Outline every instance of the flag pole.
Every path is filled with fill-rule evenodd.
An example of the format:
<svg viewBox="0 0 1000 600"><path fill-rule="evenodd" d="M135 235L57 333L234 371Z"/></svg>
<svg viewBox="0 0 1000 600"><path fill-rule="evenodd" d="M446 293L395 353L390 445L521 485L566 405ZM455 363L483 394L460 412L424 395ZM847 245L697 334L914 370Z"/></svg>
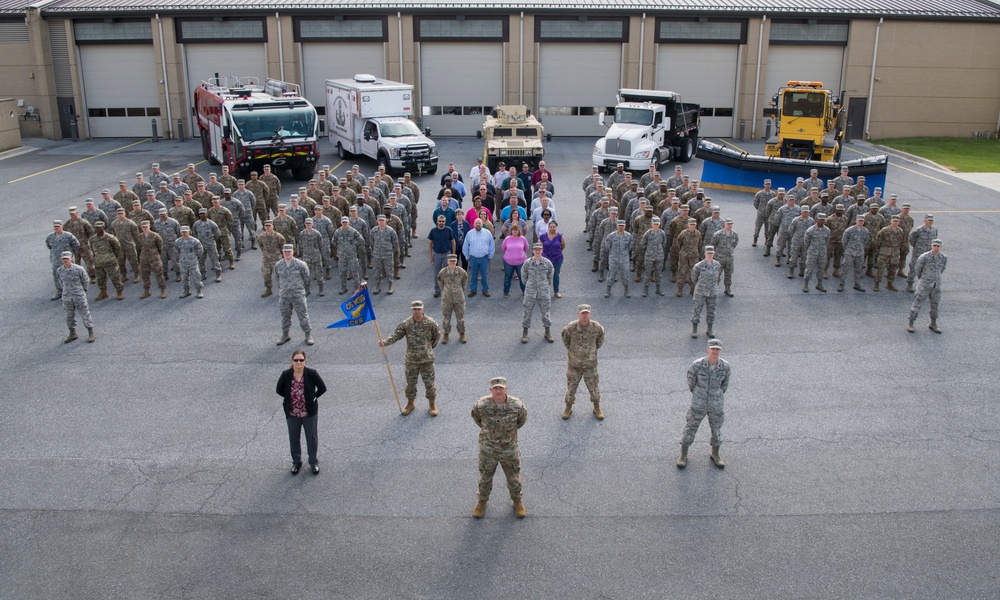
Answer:
<svg viewBox="0 0 1000 600"><path fill-rule="evenodd" d="M384 357L387 369L394 394L394 396L401 414L402 414L402 407L399 398L397 389L395 385L387 355L387 353L384 346L380 346ZM383 339L381 335L377 320L377 318L373 320L379 341Z"/></svg>

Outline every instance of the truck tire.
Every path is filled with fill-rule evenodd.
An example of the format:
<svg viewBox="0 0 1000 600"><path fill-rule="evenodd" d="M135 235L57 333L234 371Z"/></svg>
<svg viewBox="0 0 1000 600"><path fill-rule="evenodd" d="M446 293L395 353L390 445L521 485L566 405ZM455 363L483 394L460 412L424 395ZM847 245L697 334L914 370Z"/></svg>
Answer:
<svg viewBox="0 0 1000 600"><path fill-rule="evenodd" d="M350 157L350 153L345 150L341 142L337 142L337 150L338 156L341 160L345 160Z"/></svg>
<svg viewBox="0 0 1000 600"><path fill-rule="evenodd" d="M384 152L380 152L378 155L377 164L378 167L384 167L386 175L392 175L392 167L390 162L388 158Z"/></svg>
<svg viewBox="0 0 1000 600"><path fill-rule="evenodd" d="M687 163L694 157L695 145L693 139L689 137L684 139L681 145L680 155L676 157L678 162Z"/></svg>

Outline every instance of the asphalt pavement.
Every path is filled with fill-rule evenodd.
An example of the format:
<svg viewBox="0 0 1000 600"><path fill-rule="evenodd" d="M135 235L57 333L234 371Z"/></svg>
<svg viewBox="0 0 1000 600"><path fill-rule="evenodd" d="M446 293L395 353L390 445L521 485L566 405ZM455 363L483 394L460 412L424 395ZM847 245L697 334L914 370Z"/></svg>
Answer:
<svg viewBox="0 0 1000 600"><path fill-rule="evenodd" d="M65 316L53 293L45 239L53 219L156 161L170 174L202 159L198 142L64 141L25 140L39 150L0 161L4 214L0 237L0 381L6 407L0 429L0 599L87 598L605 598L1000 598L1000 431L996 409L1000 341L997 278L990 264L999 253L1000 196L995 191L901 158L890 161L887 191L912 204L915 221L933 212L948 258L938 335L928 330L926 306L912 335L904 330L912 295L902 292L805 294L750 243L754 215L750 194L710 190L740 236L732 298L720 297L715 330L732 369L723 434L724 471L709 462L708 425L703 423L684 472L673 466L690 396L684 376L689 363L705 353L706 338L690 339L691 297L639 297L639 285L605 300L585 251L581 182L590 169L591 138L547 142L558 221L568 240L561 298L553 301L554 334L575 317L577 303L590 303L608 335L599 355L604 422L593 419L583 386L571 420L561 420L567 353L560 343L545 343L536 311L529 344L521 344L521 295L503 299L500 259L490 265L491 298L468 299L468 343L437 346L438 417L431 418L421 392L414 413L400 417L374 327L322 329L342 317L339 294L308 298L316 342L307 356L331 389L320 401L320 475L290 475L286 431L274 382L303 338L293 322L293 344L275 347L280 331L276 297L261 299L260 254L249 250L219 285L208 279L203 300L178 298L180 284L169 282L167 299L138 299L141 285L126 284L124 301L91 302L98 341L65 344ZM516 520L499 473L485 518L475 521L477 430L468 412L496 374L509 378L509 393L525 400L530 416L520 435L527 519ZM375 310L383 337L408 315L410 300L424 299L430 316L440 321L425 240L439 176L421 177L420 235L393 296L375 296ZM476 139L440 139L441 159L467 174L482 146ZM397 343L387 353L402 400L404 347ZM324 142L325 163L347 170ZM871 153L871 146L853 144L844 153ZM700 174L697 158L684 171Z"/></svg>

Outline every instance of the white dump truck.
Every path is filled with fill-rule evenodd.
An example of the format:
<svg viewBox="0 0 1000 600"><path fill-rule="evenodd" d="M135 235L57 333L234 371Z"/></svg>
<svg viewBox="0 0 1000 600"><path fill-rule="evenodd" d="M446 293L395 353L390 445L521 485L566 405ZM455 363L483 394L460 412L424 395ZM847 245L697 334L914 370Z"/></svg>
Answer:
<svg viewBox="0 0 1000 600"><path fill-rule="evenodd" d="M326 80L326 116L330 141L336 146L340 158L345 159L352 155L365 155L375 160L389 173L407 171L415 173L436 173L438 158L436 144L423 133L411 119L414 108L413 85L381 79L367 74L358 74L352 79Z"/></svg>
<svg viewBox="0 0 1000 600"><path fill-rule="evenodd" d="M683 103L679 94L667 91L620 89L614 113L614 121L603 139L596 141L593 153L593 164L602 170L607 169L613 170L620 161L626 169L634 171L644 170L651 165L658 166L667 161L689 162L694 155L698 142L699 114L701 108L697 104ZM604 112L599 117L600 123L606 125Z"/></svg>

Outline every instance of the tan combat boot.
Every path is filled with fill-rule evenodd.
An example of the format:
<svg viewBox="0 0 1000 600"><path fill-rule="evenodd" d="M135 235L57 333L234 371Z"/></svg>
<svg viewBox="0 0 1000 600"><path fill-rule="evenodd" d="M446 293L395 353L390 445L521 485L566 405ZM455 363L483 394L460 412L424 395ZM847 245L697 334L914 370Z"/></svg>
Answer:
<svg viewBox="0 0 1000 600"><path fill-rule="evenodd" d="M936 319L931 319L929 326L929 329L934 332L939 334L943 332L942 331L938 326L936 323Z"/></svg>
<svg viewBox="0 0 1000 600"><path fill-rule="evenodd" d="M573 403L569 402L565 404L564 410L561 416L563 420L568 420L572 413L572 404Z"/></svg>
<svg viewBox="0 0 1000 600"><path fill-rule="evenodd" d="M484 516L487 505L487 501L485 500L479 499L471 515L478 520Z"/></svg>
<svg viewBox="0 0 1000 600"><path fill-rule="evenodd" d="M408 400L406 405L403 408L401 412L402 415L407 415L414 410L415 406L413 400Z"/></svg>
<svg viewBox="0 0 1000 600"><path fill-rule="evenodd" d="M879 292L880 290L880 282L878 281L877 280L874 284L872 291L875 292Z"/></svg>
<svg viewBox="0 0 1000 600"><path fill-rule="evenodd" d="M601 409L599 401L595 401L593 404L593 413L595 417L599 420L604 420L604 414Z"/></svg>
<svg viewBox="0 0 1000 600"><path fill-rule="evenodd" d="M521 339L521 343L528 343L528 328L523 328L523 331Z"/></svg>
<svg viewBox="0 0 1000 600"><path fill-rule="evenodd" d="M907 328L906 326L906 331L910 333L914 333L914 320L915 319L911 318L908 321Z"/></svg>
<svg viewBox="0 0 1000 600"><path fill-rule="evenodd" d="M887 283L886 287L889 291L896 292L899 290L894 286L894 282L893 279L889 279Z"/></svg>
<svg viewBox="0 0 1000 600"><path fill-rule="evenodd" d="M689 447L685 445L681 445L681 453L679 457L676 462L677 469L685 469L687 462L688 449Z"/></svg>
<svg viewBox="0 0 1000 600"><path fill-rule="evenodd" d="M465 333L463 332L464 333L460 333L460 343L464 344L468 341Z"/></svg>
<svg viewBox="0 0 1000 600"><path fill-rule="evenodd" d="M429 400L429 412L432 417L434 417L438 416L439 412L437 407L436 406L436 401L434 400Z"/></svg>
<svg viewBox="0 0 1000 600"><path fill-rule="evenodd" d="M515 512L517 518L524 518L526 515L526 509L522 500L514 500L513 504Z"/></svg>
<svg viewBox="0 0 1000 600"><path fill-rule="evenodd" d="M94 330L91 326L91 328L88 328L88 335L87 342L89 343L93 343L96 339L95 335Z"/></svg>
<svg viewBox="0 0 1000 600"><path fill-rule="evenodd" d="M109 297L106 291L106 288L101 288L99 294L95 297L94 301L99 301L105 299Z"/></svg>
<svg viewBox="0 0 1000 600"><path fill-rule="evenodd" d="M711 452L710 457L715 466L721 469L725 468L725 462L719 454L719 446L713 446Z"/></svg>
<svg viewBox="0 0 1000 600"><path fill-rule="evenodd" d="M546 327L544 330L544 338L546 342L552 343L554 342L554 338L552 336L550 332L550 328Z"/></svg>
<svg viewBox="0 0 1000 600"><path fill-rule="evenodd" d="M683 294L683 284L679 283L677 287L676 297L681 297Z"/></svg>
<svg viewBox="0 0 1000 600"><path fill-rule="evenodd" d="M263 298L267 297L273 294L272 289L269 285L261 295L262 299Z"/></svg>
<svg viewBox="0 0 1000 600"><path fill-rule="evenodd" d="M139 296L139 299L144 299L150 297L151 293L150 294L149 288L144 288L144 289L143 293Z"/></svg>
<svg viewBox="0 0 1000 600"><path fill-rule="evenodd" d="M166 290L165 288L161 288L160 291L160 298L162 299L166 299L167 295Z"/></svg>
<svg viewBox="0 0 1000 600"><path fill-rule="evenodd" d="M116 299L119 300L119 301L124 299L123 292L122 290L118 290L117 293Z"/></svg>
<svg viewBox="0 0 1000 600"><path fill-rule="evenodd" d="M70 330L69 328L69 334L67 338L65 338L63 343L69 343L77 339L78 339L75 329L71 328Z"/></svg>
<svg viewBox="0 0 1000 600"><path fill-rule="evenodd" d="M447 344L449 339L449 332L444 332L441 339L441 343L443 344Z"/></svg>

